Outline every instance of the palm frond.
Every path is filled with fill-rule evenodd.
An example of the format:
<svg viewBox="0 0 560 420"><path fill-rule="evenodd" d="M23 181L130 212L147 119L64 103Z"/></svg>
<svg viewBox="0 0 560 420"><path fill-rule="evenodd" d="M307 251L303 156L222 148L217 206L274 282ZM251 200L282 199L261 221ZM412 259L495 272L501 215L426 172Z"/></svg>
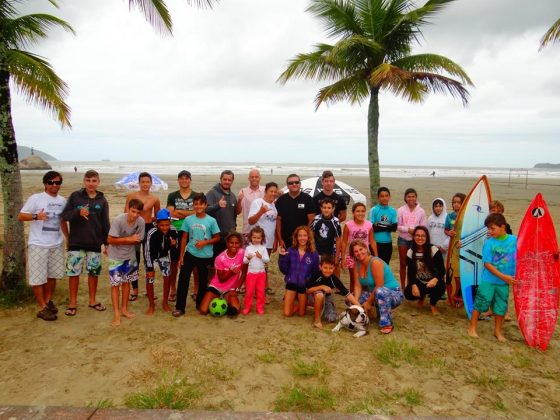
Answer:
<svg viewBox="0 0 560 420"><path fill-rule="evenodd" d="M339 41L334 45L331 53L333 56L348 55L348 56L357 55L361 57L360 59L364 60L369 57L377 55L384 55L385 51L384 46L362 35L353 35Z"/></svg>
<svg viewBox="0 0 560 420"><path fill-rule="evenodd" d="M558 19L548 30L543 36L540 41L541 41L541 44L539 50L540 51L545 47L551 42L555 42L559 40L560 38L560 19Z"/></svg>
<svg viewBox="0 0 560 420"><path fill-rule="evenodd" d="M50 65L44 58L25 51L11 49L6 52L6 61L11 80L14 84L18 92L29 102L34 103L49 112L60 122L61 126L71 127L70 119L71 111L65 100L68 94L68 87L64 81L58 77Z"/></svg>
<svg viewBox="0 0 560 420"><path fill-rule="evenodd" d="M418 54L416 55L410 55L394 61L390 63L396 67L412 72L423 72L440 73L444 72L452 76L460 78L461 82L470 86L474 86L472 81L462 68L462 67L446 57L434 54Z"/></svg>
<svg viewBox="0 0 560 420"><path fill-rule="evenodd" d="M302 78L320 80L330 80L339 77L344 77L344 70L338 66L332 60L331 54L333 46L326 44L318 44L315 46L316 50L310 53L303 53L299 54L289 62L289 64L285 71L278 77L278 82L284 84L289 80Z"/></svg>
<svg viewBox="0 0 560 420"><path fill-rule="evenodd" d="M172 34L173 25L170 13L166 5L164 0L129 0L129 9L135 8L139 9L151 26L161 33L165 33Z"/></svg>
<svg viewBox="0 0 560 420"><path fill-rule="evenodd" d="M187 0L188 4L193 4L193 3L198 7L206 7L213 8L214 4L219 2L219 0Z"/></svg>
<svg viewBox="0 0 560 420"><path fill-rule="evenodd" d="M343 0L313 0L312 4L308 7L306 11L311 13L322 21L329 37L349 36L355 34L362 34L362 28L359 24L356 8L354 6L353 1Z"/></svg>
<svg viewBox="0 0 560 420"><path fill-rule="evenodd" d="M352 76L338 80L332 84L321 88L316 96L315 101L316 111L322 103L334 103L342 101L348 101L352 104L359 104L369 96L369 90L366 80L360 72Z"/></svg>
<svg viewBox="0 0 560 420"><path fill-rule="evenodd" d="M465 106L468 103L469 95L468 91L461 82L445 76L434 73L426 72L414 72L405 70L394 66L386 63L377 68L370 76L369 81L371 86L388 90L395 94L411 102L422 102L428 93L447 93L454 97L460 98Z"/></svg>
<svg viewBox="0 0 560 420"><path fill-rule="evenodd" d="M8 19L3 22L3 26L1 33L9 48L20 48L25 47L47 37L47 32L54 28L59 27L75 35L75 31L68 23L61 19L48 14L32 14L22 16L12 19Z"/></svg>

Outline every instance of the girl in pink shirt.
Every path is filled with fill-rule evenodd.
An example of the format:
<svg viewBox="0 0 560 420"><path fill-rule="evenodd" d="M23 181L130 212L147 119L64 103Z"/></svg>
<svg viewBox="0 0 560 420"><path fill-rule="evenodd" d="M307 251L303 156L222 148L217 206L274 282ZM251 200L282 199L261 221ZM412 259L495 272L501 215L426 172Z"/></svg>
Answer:
<svg viewBox="0 0 560 420"><path fill-rule="evenodd" d="M242 246L242 237L240 233L236 232L232 232L226 238L226 250L219 254L214 261L215 273L209 285L200 305L199 310L200 314L205 315L209 313L209 305L214 298L222 296L227 301L228 307L227 314L233 316L239 314L240 304L238 297L237 291L243 280L244 267L243 263L244 253Z"/></svg>
<svg viewBox="0 0 560 420"><path fill-rule="evenodd" d="M350 278L350 292L353 292L354 286L354 272L352 269L354 265L354 259L348 254L347 247L348 243L358 239L363 241L373 252L376 257L378 255L377 248L377 244L374 238L372 223L366 219L367 209L364 203L355 203L352 208L353 220L348 221L343 228L342 245L337 259L342 261L342 268L349 268Z"/></svg>
<svg viewBox="0 0 560 420"><path fill-rule="evenodd" d="M412 241L412 233L416 226L426 226L427 220L425 212L417 201L417 194L416 190L412 188L405 189L404 198L405 204L397 210L397 227L398 237L397 242L399 253L400 277L401 289L404 290L407 276L406 272L407 268L407 253Z"/></svg>

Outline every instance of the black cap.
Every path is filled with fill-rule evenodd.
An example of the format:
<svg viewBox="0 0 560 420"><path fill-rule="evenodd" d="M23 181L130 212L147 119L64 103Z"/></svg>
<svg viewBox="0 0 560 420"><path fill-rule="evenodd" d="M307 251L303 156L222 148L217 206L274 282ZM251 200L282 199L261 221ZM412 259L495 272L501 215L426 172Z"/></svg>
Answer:
<svg viewBox="0 0 560 420"><path fill-rule="evenodd" d="M182 176L186 176L190 179L192 179L191 174L190 172L186 170L183 170L179 172L178 177L179 178L184 177Z"/></svg>

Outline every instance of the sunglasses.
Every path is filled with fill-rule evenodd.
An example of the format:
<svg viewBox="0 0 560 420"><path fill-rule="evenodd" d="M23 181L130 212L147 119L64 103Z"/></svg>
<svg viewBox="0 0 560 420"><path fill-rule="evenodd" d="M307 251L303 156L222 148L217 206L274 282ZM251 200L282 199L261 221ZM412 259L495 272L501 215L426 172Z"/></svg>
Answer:
<svg viewBox="0 0 560 420"><path fill-rule="evenodd" d="M52 185L56 185L58 186L62 185L62 181L47 181L46 184L52 186Z"/></svg>
<svg viewBox="0 0 560 420"><path fill-rule="evenodd" d="M299 185L300 183L300 181L291 181L286 183L288 184L286 185Z"/></svg>

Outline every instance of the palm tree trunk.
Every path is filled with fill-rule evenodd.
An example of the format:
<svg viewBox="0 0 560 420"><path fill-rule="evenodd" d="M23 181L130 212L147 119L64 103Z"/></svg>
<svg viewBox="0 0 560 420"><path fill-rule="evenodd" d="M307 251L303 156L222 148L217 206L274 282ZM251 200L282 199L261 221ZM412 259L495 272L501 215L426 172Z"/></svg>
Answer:
<svg viewBox="0 0 560 420"><path fill-rule="evenodd" d="M368 110L368 161L369 171L370 193L370 199L372 205L376 203L377 195L377 190L380 186L380 172L378 150L379 109L379 88L370 88L370 100Z"/></svg>
<svg viewBox="0 0 560 420"><path fill-rule="evenodd" d="M19 170L17 148L11 113L11 102L9 80L9 76L6 63L0 47L0 176L1 180L4 212L4 234L2 271L0 275L0 291L13 290L21 286L25 278L25 248L23 224L17 218L19 212L22 207L22 191L21 178Z"/></svg>

